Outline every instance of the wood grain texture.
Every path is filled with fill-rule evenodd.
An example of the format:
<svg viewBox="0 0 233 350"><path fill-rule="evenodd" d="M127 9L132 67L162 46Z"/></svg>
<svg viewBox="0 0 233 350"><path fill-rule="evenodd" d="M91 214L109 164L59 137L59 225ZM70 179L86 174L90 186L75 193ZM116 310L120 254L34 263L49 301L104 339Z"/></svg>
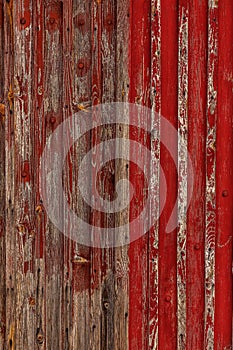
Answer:
<svg viewBox="0 0 233 350"><path fill-rule="evenodd" d="M159 326L158 347L166 349L176 349L177 345L177 255L177 228L167 234L166 230L168 221L175 204L177 196L177 171L173 160L164 145L161 145L160 158L160 163L165 175L167 183L167 191L169 194L169 200L167 200L159 221L159 315ZM178 122L178 6L177 1L161 1L161 113L177 130ZM173 149L178 150L178 139L176 134L171 140ZM162 129L159 131L162 133L167 131Z"/></svg>
<svg viewBox="0 0 233 350"><path fill-rule="evenodd" d="M233 4L231 0L86 0L0 0L0 308L0 348L15 350L39 349L80 350L174 350L190 349L232 350L232 230L233 226L232 177L232 161L233 57L232 46L233 24ZM95 243L103 228L109 229L126 224L125 236L133 238L135 234L129 223L136 218L146 203L147 184L144 173L149 163L152 185L150 189L153 200L149 212L152 228L139 239L124 246L101 248L83 245L64 235L52 222L44 207L40 189L40 164L46 143L58 126L80 111L84 113L92 106L112 102L127 102L148 107L159 115L151 114L150 133L142 130L145 120L144 113L129 116L126 125L111 124L98 126L102 119L98 111L91 114L92 129L74 143L60 167L63 171L62 180L67 201L74 212L91 225L90 240ZM90 201L96 187L104 199L113 201L117 195L116 186L121 179L129 180L135 191L129 185L122 195L124 201L133 193L133 199L123 212L105 214L88 205L82 197L78 180L81 162L90 150L91 158L85 182L89 190ZM94 147L115 138L135 140L150 151L151 159L143 159L145 168L141 169L132 160L133 156L142 157L139 153L135 155L134 143L128 148L124 142L118 143L114 152L123 151L124 159L117 158L103 165L103 156L111 153L111 146L107 145L99 154ZM161 122L164 117L178 132L166 135L174 151L173 157L163 142L167 130ZM167 232L167 225L174 207L177 226L171 233ZM166 202L159 219L155 221L161 208L164 188L162 170L167 182ZM62 153L69 140L65 133L60 140L56 156ZM191 157L194 174L192 195L189 186L192 181L187 155ZM60 203L60 216L64 223L66 203ZM137 228L139 233L145 228L145 222L141 221ZM71 123L68 128L72 136L76 134ZM93 176L99 167L98 177Z"/></svg>
<svg viewBox="0 0 233 350"><path fill-rule="evenodd" d="M205 271L203 267L205 263L204 255L205 239L205 228L206 224L205 220L206 176L206 132L207 128L206 123L207 87L207 73L208 31L208 6L207 2L193 1L189 1L188 5L189 13L189 32L188 43L189 47L188 58L188 109L188 150L190 154L195 155L192 160L195 175L194 179L192 199L190 205L187 215L187 268L186 272L187 280L186 287L187 291L186 300L187 309L186 338L186 349L202 348L204 343L204 322L203 317L205 305ZM190 191L188 186L188 196Z"/></svg>
<svg viewBox="0 0 233 350"><path fill-rule="evenodd" d="M151 107L154 113L158 114L158 118L152 118L151 124L153 129L156 131L154 136L151 137L151 181L152 183L151 190L154 200L150 210L151 223L155 223L150 231L149 244L149 286L150 284L149 293L149 343L148 345L149 349L158 349L158 322L159 282L159 225L155 218L159 216L160 204L159 198L160 158L160 146L159 137L160 121L159 117L161 114L161 0L155 1L157 0L151 2L151 93Z"/></svg>
<svg viewBox="0 0 233 350"><path fill-rule="evenodd" d="M218 52L219 48L218 37L218 24L219 20L218 13L218 8L215 4L215 2L210 1L208 5L208 65L207 72L208 76L207 99L207 124L206 147L206 219L205 242L205 316L205 339L204 341L206 349L213 349L214 345L214 319L215 297L215 259L216 237L216 153L216 123L218 116L217 110L218 82Z"/></svg>
<svg viewBox="0 0 233 350"><path fill-rule="evenodd" d="M180 349L185 349L186 343L186 300L187 258L187 222L186 211L187 205L188 185L187 181L188 171L188 122L189 118L188 113L188 97L189 93L188 88L189 81L188 72L188 58L189 48L188 44L189 40L189 10L187 1L179 1L179 32L178 65L178 212L177 251L177 282L178 316L177 347Z"/></svg>
<svg viewBox="0 0 233 350"><path fill-rule="evenodd" d="M0 3L0 55L0 122L0 200L1 204L0 215L0 274L1 278L0 285L0 347L3 348L5 339L6 315L5 303L6 297L6 273L5 269L6 263L5 230L5 165L5 115L4 90L4 83L5 79L4 74L4 49L5 51L4 42L4 5L2 0Z"/></svg>
<svg viewBox="0 0 233 350"><path fill-rule="evenodd" d="M227 0L219 3L219 26L218 83L217 109L218 113L216 133L216 202L217 214L216 221L217 225L216 236L216 283L215 285L216 289L215 326L215 338L214 349L228 348L232 348L232 301L232 229L233 225L232 214L232 193L231 189L232 185L232 154L233 150L232 135L232 109L233 105L232 84L232 71L233 63L232 40L231 34L233 31L233 18L227 14L233 10L233 3Z"/></svg>
<svg viewBox="0 0 233 350"><path fill-rule="evenodd" d="M130 39L129 43L130 51L130 57L129 70L130 82L129 101L143 106L150 107L150 72L151 68L150 63L150 47L151 43L150 34L150 1L139 1L136 3L130 0ZM129 250L129 345L129 349L135 349L148 348L148 290L148 273L149 269L147 255L148 257L148 236L147 234L130 244ZM144 190L145 184L145 180L142 175L142 170L136 164L131 162L129 170L129 179L134 189L135 204L130 205L129 221L132 221L138 216L145 203L145 194ZM143 118L143 113L139 114L130 115L130 123L135 122L138 128L130 128L129 137L147 146L147 138L140 129L141 118ZM141 219L136 230L143 231L144 223ZM130 147L130 159L133 157L134 147ZM128 233L133 237L134 232ZM146 161L144 158L145 166L147 168Z"/></svg>

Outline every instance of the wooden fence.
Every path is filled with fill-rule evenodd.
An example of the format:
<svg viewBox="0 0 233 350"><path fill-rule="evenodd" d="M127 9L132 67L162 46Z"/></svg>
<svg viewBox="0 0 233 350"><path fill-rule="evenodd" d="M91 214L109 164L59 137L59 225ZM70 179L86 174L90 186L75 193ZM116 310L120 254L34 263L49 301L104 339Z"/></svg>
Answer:
<svg viewBox="0 0 233 350"><path fill-rule="evenodd" d="M49 349L100 350L145 350L149 349L232 350L232 283L233 143L233 0L0 0L0 265L0 348L16 350ZM100 189L103 197L113 200L117 180L124 178L129 179L135 188L134 199L123 215L105 216L85 204L80 197L77 181L80 162L93 145L117 137L135 140L151 150L155 181L151 189L155 205L152 210L159 211L161 174L158 170L158 163L163 170L167 185L166 203L159 219L145 235L127 245L105 248L83 245L67 237L52 222L44 207L40 189L40 161L47 141L61 123L75 113L87 111L89 107L112 102L122 102L145 106L164 117L178 132L164 137L171 138L171 146L177 156L177 165L165 146L140 130L142 120L138 117L138 129L119 125L97 127L93 118L93 131L84 135L69 151L63 171L63 185L69 205L92 225L101 227L118 226L135 218L144 205L146 180L135 162L119 159L108 163L99 174ZM178 226L168 234L165 229L175 207ZM192 160L193 174L193 192L189 194L190 174L189 154ZM86 180L87 186L92 187L91 168ZM100 161L93 153L93 167ZM60 141L61 152L66 141L65 136ZM132 238L135 233L129 227L127 234ZM192 199L188 208L188 195Z"/></svg>

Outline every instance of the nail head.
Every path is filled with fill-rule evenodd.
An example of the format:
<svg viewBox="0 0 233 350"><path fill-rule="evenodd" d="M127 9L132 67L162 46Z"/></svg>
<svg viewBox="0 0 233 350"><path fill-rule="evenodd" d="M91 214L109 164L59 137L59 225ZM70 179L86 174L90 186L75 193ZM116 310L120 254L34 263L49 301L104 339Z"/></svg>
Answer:
<svg viewBox="0 0 233 350"><path fill-rule="evenodd" d="M106 21L108 25L112 25L113 21L111 16L109 16L108 18L107 16L107 21Z"/></svg>
<svg viewBox="0 0 233 350"><path fill-rule="evenodd" d="M22 18L21 17L20 22L22 25L26 24L26 19L24 18Z"/></svg>
<svg viewBox="0 0 233 350"><path fill-rule="evenodd" d="M223 198L224 197L228 197L229 194L227 190L224 190L222 193Z"/></svg>
<svg viewBox="0 0 233 350"><path fill-rule="evenodd" d="M78 21L78 25L81 26L83 26L85 24L85 20L82 18L81 17Z"/></svg>
<svg viewBox="0 0 233 350"><path fill-rule="evenodd" d="M37 336L37 340L39 344L42 344L44 339L43 335L42 334L38 334Z"/></svg>
<svg viewBox="0 0 233 350"><path fill-rule="evenodd" d="M50 119L50 123L53 124L57 123L56 122L56 118L55 117L51 117Z"/></svg>

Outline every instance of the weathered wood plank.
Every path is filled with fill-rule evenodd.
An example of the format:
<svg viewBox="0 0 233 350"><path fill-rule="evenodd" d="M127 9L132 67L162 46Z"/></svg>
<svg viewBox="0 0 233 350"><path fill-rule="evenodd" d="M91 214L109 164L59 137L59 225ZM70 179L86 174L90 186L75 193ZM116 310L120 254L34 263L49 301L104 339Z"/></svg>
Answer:
<svg viewBox="0 0 233 350"><path fill-rule="evenodd" d="M232 214L233 210L232 183L232 155L233 151L232 130L233 96L232 92L233 62L233 49L232 45L233 25L233 17L228 15L233 12L233 2L226 0L219 3L219 32L218 37L219 41L218 62L218 70L217 111L218 115L216 125L216 204L217 212L216 221L217 225L216 232L216 250L215 281L215 336L214 349L228 349L232 348L232 304L233 300L232 293L232 244L233 218Z"/></svg>
<svg viewBox="0 0 233 350"><path fill-rule="evenodd" d="M187 349L230 349L232 345L232 197L231 193L232 171L232 38L233 26L231 1L147 0L89 0L18 0L0 0L0 203L0 349L7 349ZM93 129L72 146L63 165L63 184L68 204L75 213L92 225L89 246L85 246L60 232L51 221L43 206L40 190L40 161L46 142L59 125L73 114L81 110L85 112L89 106L117 101L131 103L149 107L161 117L152 114L150 134L140 129L144 124L146 115L131 115L128 122L137 122L138 128L125 125L109 125L98 127L103 117L97 112L92 113L91 121ZM90 150L92 156L85 180L91 199L96 186L103 199L115 200L117 183L123 179L129 180L134 187L134 198L126 209L121 212L104 214L87 204L82 197L78 181L80 164ZM148 233L128 246L98 248L98 234L124 224L128 226L124 234L132 239L136 234L129 223L136 218L145 204L148 184L143 176L150 165L153 203L148 214L153 225ZM142 154L136 154L134 143L129 150L123 141L118 143L114 152L123 151L125 157L102 164L103 157L113 153L109 143L98 154L93 147L104 141L112 140L117 137L137 141L150 150L151 160L143 159L145 165L141 170L131 158L142 159ZM177 229L167 233L167 226L178 197L178 204L173 219L178 221ZM194 173L194 185L190 207L188 210L192 172L188 162L188 153L192 158ZM166 204L160 218L156 221L165 191L162 169L166 178L167 186ZM168 135L162 122L166 118L178 131ZM68 140L65 135L61 138L57 157L61 155ZM165 133L174 150L173 156L163 143ZM120 196L124 201L130 197L130 185ZM65 203L59 203L62 221L65 216ZM146 223L140 222L136 230L141 233ZM95 170L102 166L96 179ZM75 132L70 123L70 134Z"/></svg>
<svg viewBox="0 0 233 350"><path fill-rule="evenodd" d="M9 230L6 239L6 246L7 262L11 261L10 266L7 265L7 271L9 280L11 285L10 289L11 295L7 303L8 326L7 329L8 345L13 348L23 348L28 349L34 345L36 333L34 307L33 297L35 289L35 280L33 275L34 261L33 253L34 239L33 235L35 214L33 184L34 174L32 170L33 166L33 141L34 119L32 113L32 76L33 62L32 57L33 53L32 48L32 5L30 1L19 1L15 7L11 2L8 5L8 14L12 23L12 34L9 38L12 42L12 52L13 58L12 64L9 68L12 74L12 79L10 83L8 97L10 107L9 122L9 129L12 142L8 144L6 156L8 166L7 171L11 174L9 180L12 184L8 187L13 190L9 195L9 205L12 201L11 218L9 216Z"/></svg>
<svg viewBox="0 0 233 350"><path fill-rule="evenodd" d="M149 290L149 349L158 349L158 327L159 277L159 227L157 218L159 217L160 207L159 193L160 193L159 183L160 175L160 144L159 140L160 132L160 120L155 117L161 115L161 0L153 0L151 3L151 66L151 104L152 110L155 115L151 122L152 127L155 131L155 138L151 138L151 188L151 194L154 198L153 204L150 209L150 219L153 226L150 232L149 247Z"/></svg>
<svg viewBox="0 0 233 350"><path fill-rule="evenodd" d="M0 285L0 347L4 348L5 337L6 313L5 307L6 293L6 262L5 258L6 254L5 239L5 184L6 183L5 178L5 116L6 110L4 95L4 80L5 82L4 73L5 47L4 42L4 5L3 1L0 1L0 201L1 205L0 212L0 274L1 278Z"/></svg>
<svg viewBox="0 0 233 350"><path fill-rule="evenodd" d="M150 87L151 55L150 48L151 44L150 25L150 20L151 6L150 1L130 1L130 37L129 46L130 50L129 73L130 80L129 101L143 106L150 107ZM147 335L149 330L148 319L148 269L148 250L149 240L148 233L144 235L137 240L132 242L135 232L130 230L131 243L129 249L129 349L137 349L148 348L149 340ZM145 169L140 169L136 163L131 162L129 169L129 179L134 190L132 202L130 204L130 209L129 218L130 222L137 218L145 204L146 200L145 196L146 186L146 181L144 177L144 172L148 166L148 159L143 159L145 162ZM130 139L140 143L147 148L150 141L145 131L140 129L140 123L143 122L143 113L132 113L130 116L130 124L138 125L138 129L130 126L129 135ZM138 232L144 232L144 222L140 220L137 228ZM135 159L135 152L133 144L130 148L130 159Z"/></svg>
<svg viewBox="0 0 233 350"><path fill-rule="evenodd" d="M214 349L214 319L215 297L215 258L216 236L216 152L216 123L218 114L217 111L217 104L218 88L217 84L218 76L218 52L219 48L218 39L218 7L216 1L209 1L208 6L208 68L207 107L207 121L206 144L206 216L205 245L205 324L204 337L205 349Z"/></svg>
<svg viewBox="0 0 233 350"><path fill-rule="evenodd" d="M189 49L188 45L189 39L189 15L188 2L185 0L179 0L179 14L178 53L178 182L178 215L177 222L178 226L177 233L177 295L178 305L177 314L178 319L177 340L177 348L182 350L186 348L186 281L187 275L186 271L187 255L187 226L186 215L188 188L187 178L188 174L188 121L188 86L189 82L188 69L188 57Z"/></svg>
<svg viewBox="0 0 233 350"><path fill-rule="evenodd" d="M176 254L177 242L177 230L175 229L171 232L167 233L167 224L176 202L177 192L177 173L174 162L170 157L164 145L161 145L160 162L166 178L167 184L167 190L169 194L169 198L160 217L159 228L159 339L158 348L171 349L176 349L177 343L177 271L177 258ZM166 1L161 1L161 113L176 129L178 122L178 101L177 97L178 93L178 14L177 1ZM177 137L171 140L174 149L177 150ZM160 129L161 134L167 130Z"/></svg>
<svg viewBox="0 0 233 350"><path fill-rule="evenodd" d="M128 323L129 319L129 269L128 246L120 246L115 248L114 266L115 282L115 294L116 296L114 310L114 348L127 350L129 347ZM115 1L116 20L115 21L115 43L114 43L116 51L115 56L115 102L123 102L128 100L129 88L129 73L128 69L129 63L129 48L128 44L129 40L129 19L128 14L129 8L129 4L128 0L123 0L119 1ZM124 159L116 159L115 164L115 184L123 178L129 181L129 168L128 164L129 158L129 150L126 150L123 141L118 147L124 155ZM129 208L123 212L115 215L115 226L127 225L129 221ZM116 125L116 137L128 139L129 131L127 126L120 125ZM120 195L123 201L128 200L128 192L126 191ZM129 229L125 229L125 235L129 237Z"/></svg>
<svg viewBox="0 0 233 350"><path fill-rule="evenodd" d="M91 63L90 59L91 53L91 29L90 2L74 1L66 1L63 5L65 14L64 19L63 43L64 57L63 90L63 102L65 110L65 118L70 117L72 113L77 113L83 104L88 103L91 99ZM69 295L67 306L66 331L68 339L67 344L67 348L83 347L87 348L90 340L91 328L89 324L90 320L90 301L89 290L91 286L90 276L90 248L83 246L76 242L65 238L65 260L67 265L66 269L67 279L65 293ZM83 205L78 186L78 167L83 157L89 149L90 145L90 136L88 135L82 138L81 142L77 142L72 148L67 157L65 176L65 184L68 201L71 207L83 218L88 221L90 212L87 206ZM80 322L80 315L82 315L86 322ZM87 183L90 185L91 178L87 176Z"/></svg>
<svg viewBox="0 0 233 350"><path fill-rule="evenodd" d="M204 322L203 317L205 305L205 272L203 267L205 263L204 255L205 237L205 195L206 173L206 161L205 157L206 151L206 115L207 93L207 50L208 44L207 40L208 36L208 6L207 2L189 1L188 5L189 11L188 46L189 44L188 58L188 151L192 158L192 163L194 175L192 194L192 199L187 214L187 253L186 288L187 292L186 297L186 310L187 314L186 333L186 349L203 348L204 340ZM190 196L190 170L188 166L188 196Z"/></svg>
<svg viewBox="0 0 233 350"><path fill-rule="evenodd" d="M44 66L44 70L42 73L44 76L44 96L43 100L44 116L46 123L44 133L47 140L56 127L63 121L63 55L63 32L65 29L63 26L64 11L63 10L63 3L59 1L47 1L44 10ZM46 220L45 243L43 254L43 258L45 266L44 274L45 284L44 294L45 302L44 328L38 330L38 336L43 337L45 348L63 348L64 333L62 312L63 290L64 250L64 242L63 235L53 224L49 219ZM60 152L62 153L62 139ZM62 207L60 209L62 216ZM53 195L58 196L55 192ZM61 202L57 204L61 206Z"/></svg>

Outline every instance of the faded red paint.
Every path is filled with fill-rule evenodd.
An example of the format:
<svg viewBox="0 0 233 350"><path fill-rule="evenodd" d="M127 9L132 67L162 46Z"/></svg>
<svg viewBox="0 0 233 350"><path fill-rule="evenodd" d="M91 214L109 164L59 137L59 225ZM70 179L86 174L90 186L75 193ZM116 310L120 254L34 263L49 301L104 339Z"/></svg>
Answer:
<svg viewBox="0 0 233 350"><path fill-rule="evenodd" d="M40 345L41 349L163 349L230 349L232 345L232 236L233 222L232 173L233 51L232 46L233 24L233 4L231 0L193 0L106 0L102 1L62 0L18 0L0 1L0 202L0 275L0 348L33 349ZM130 160L125 163L119 159L110 162L98 173L97 188L104 198L115 199L115 185L120 178L128 178L135 188L134 197L124 215L105 215L83 203L78 188L79 164L86 153L101 142L124 134L151 150L157 179L152 190L158 207L162 193L161 177L156 166L161 163L167 181L168 193L165 207L159 219L146 235L126 247L103 249L83 246L64 236L50 221L41 201L39 186L39 165L46 142L54 130L73 113L101 103L127 101L149 107L166 118L178 131L178 137L171 140L178 156L178 170L166 147L140 129L142 115L130 116L139 125L126 130L116 125L95 128L99 115L93 114L93 129L71 148L64 166L63 181L68 203L86 220L95 226L96 233L102 227L111 227L124 221L127 216L132 221L141 211L148 194L148 185L142 170ZM186 216L174 231L167 235L166 226L179 195L178 218L185 200L187 158L179 150L186 141L192 158L195 175L192 199ZM97 184L90 171L87 183L92 189ZM98 165L102 158L93 152L93 165ZM61 141L61 152L66 141L65 137ZM133 237L136 232L125 232ZM143 229L143 221L138 229Z"/></svg>

